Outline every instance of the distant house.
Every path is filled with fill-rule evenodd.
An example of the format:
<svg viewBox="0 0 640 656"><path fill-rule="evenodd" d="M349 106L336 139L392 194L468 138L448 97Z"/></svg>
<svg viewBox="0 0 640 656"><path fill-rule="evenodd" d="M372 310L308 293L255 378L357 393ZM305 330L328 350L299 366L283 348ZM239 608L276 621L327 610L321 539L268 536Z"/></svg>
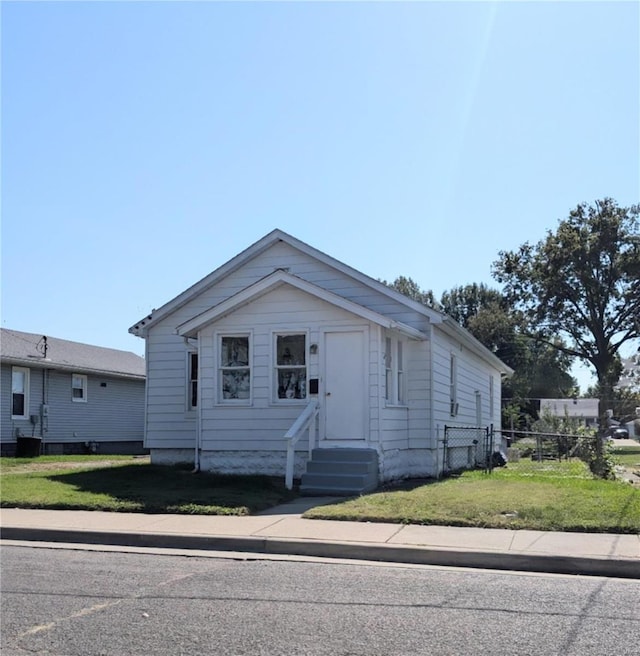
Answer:
<svg viewBox="0 0 640 656"><path fill-rule="evenodd" d="M622 359L622 372L616 388L621 389L640 392L640 352L630 357Z"/></svg>
<svg viewBox="0 0 640 656"><path fill-rule="evenodd" d="M145 360L133 353L1 328L0 341L1 385L1 421L0 444L2 455L14 455L19 438L41 438L41 453L56 454L89 452L108 453L143 453L145 377Z"/></svg>
<svg viewBox="0 0 640 656"><path fill-rule="evenodd" d="M543 416L546 412L552 416L562 418L567 417L573 419L579 420L582 425L591 428L598 428L599 404L599 399L570 399L565 398L563 399L540 399L540 415Z"/></svg>
<svg viewBox="0 0 640 656"><path fill-rule="evenodd" d="M369 489L382 481L409 476L434 476L442 471L446 457L443 448L446 425L468 427L467 442L458 444L467 465L473 466L479 453L476 427L500 423L501 377L513 371L451 318L409 298L279 230L273 231L130 328L130 332L145 339L148 369L145 442L154 463L192 462L202 470L283 475L292 467L305 492L349 493ZM296 446L288 440L301 434Z"/></svg>

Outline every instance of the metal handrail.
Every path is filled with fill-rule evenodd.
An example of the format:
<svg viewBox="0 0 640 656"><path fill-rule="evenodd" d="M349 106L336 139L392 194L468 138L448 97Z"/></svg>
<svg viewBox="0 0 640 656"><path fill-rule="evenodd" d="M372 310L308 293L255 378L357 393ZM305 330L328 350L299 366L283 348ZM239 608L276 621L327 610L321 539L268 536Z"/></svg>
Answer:
<svg viewBox="0 0 640 656"><path fill-rule="evenodd" d="M319 411L319 405L317 399L312 399L287 432L284 437L287 441L287 454L285 476L285 485L288 490L292 489L293 485L293 476L295 452L295 445L303 435L304 431L308 429L309 435L309 459L311 459L312 451L315 446L316 424L315 420Z"/></svg>

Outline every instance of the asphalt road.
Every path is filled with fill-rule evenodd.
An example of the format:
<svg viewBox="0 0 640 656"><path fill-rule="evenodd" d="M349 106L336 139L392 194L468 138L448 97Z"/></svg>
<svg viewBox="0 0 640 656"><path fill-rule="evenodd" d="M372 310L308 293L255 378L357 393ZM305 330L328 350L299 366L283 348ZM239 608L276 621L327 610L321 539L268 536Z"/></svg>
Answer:
<svg viewBox="0 0 640 656"><path fill-rule="evenodd" d="M466 655L637 655L640 651L640 581L399 566L255 559L87 551L4 545L1 562L1 648L3 656L46 654L50 656L181 655L317 655L350 656L447 654Z"/></svg>

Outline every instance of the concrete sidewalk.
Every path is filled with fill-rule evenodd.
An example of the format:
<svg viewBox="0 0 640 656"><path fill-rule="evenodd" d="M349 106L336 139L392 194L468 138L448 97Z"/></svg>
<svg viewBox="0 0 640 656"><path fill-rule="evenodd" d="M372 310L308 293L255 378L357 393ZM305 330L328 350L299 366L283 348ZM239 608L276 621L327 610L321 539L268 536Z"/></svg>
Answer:
<svg viewBox="0 0 640 656"><path fill-rule="evenodd" d="M433 565L636 578L640 579L640 535L561 533L523 530L488 529L350 522L303 519L300 515L308 508L333 501L328 498L302 498L250 517L209 516L4 509L0 513L1 537L6 540L21 540L200 550L227 550L269 554L280 554Z"/></svg>

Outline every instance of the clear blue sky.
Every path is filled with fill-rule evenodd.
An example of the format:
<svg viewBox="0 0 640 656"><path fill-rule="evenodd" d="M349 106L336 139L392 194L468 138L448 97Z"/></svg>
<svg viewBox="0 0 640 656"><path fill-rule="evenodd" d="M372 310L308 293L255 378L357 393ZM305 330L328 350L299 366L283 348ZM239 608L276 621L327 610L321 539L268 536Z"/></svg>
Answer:
<svg viewBox="0 0 640 656"><path fill-rule="evenodd" d="M625 206L639 201L640 21L638 2L426 2L420 3L2 2L2 326L143 353L143 341L128 335L127 328L276 227L378 279L408 276L436 294L471 281L495 284L489 271L499 252L542 237L579 202L610 196Z"/></svg>

